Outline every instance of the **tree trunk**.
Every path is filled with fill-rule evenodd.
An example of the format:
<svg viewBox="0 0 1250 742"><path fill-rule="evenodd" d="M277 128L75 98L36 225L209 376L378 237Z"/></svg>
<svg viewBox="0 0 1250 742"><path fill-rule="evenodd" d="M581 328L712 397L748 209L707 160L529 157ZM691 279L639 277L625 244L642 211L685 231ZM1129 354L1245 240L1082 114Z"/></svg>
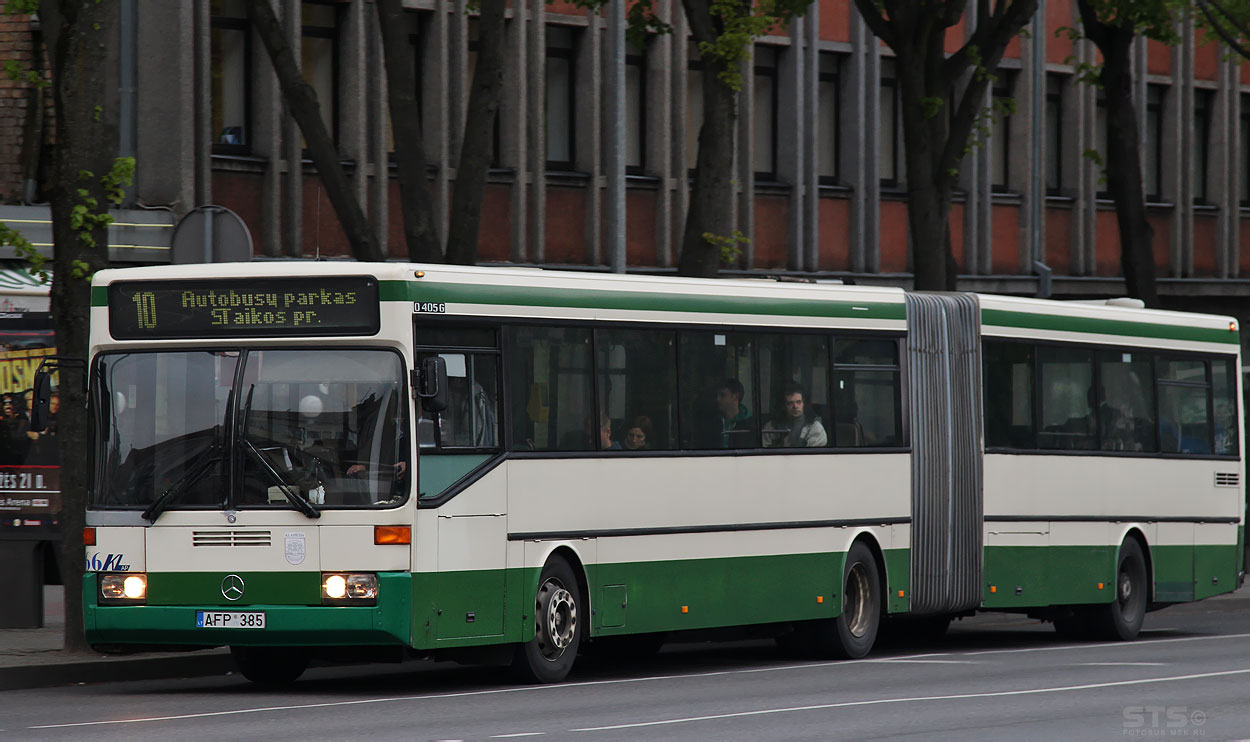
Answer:
<svg viewBox="0 0 1250 742"><path fill-rule="evenodd" d="M337 149L323 121L315 90L303 77L277 17L269 0L250 0L246 5L249 20L260 38L271 60L287 105L300 128L313 161L319 173L355 258L362 261L380 261L386 259L340 164ZM299 169L300 163L288 163L288 167Z"/></svg>
<svg viewBox="0 0 1250 742"><path fill-rule="evenodd" d="M954 54L946 53L946 33L962 23L973 23L966 15L968 0L918 3L854 0L857 9L872 32L894 50L898 68L908 194L908 216L915 289L922 290L956 290L958 269L950 246L949 219L953 188L975 126L984 115L984 95L1008 45L1036 11L1037 0L979 0L972 34Z"/></svg>
<svg viewBox="0 0 1250 742"><path fill-rule="evenodd" d="M433 208L427 181L420 114L415 95L417 83L411 45L408 40L408 24L401 0L376 0L375 4L383 45L394 148L397 162L400 199L408 257L415 262L443 262L443 254L434 221Z"/></svg>
<svg viewBox="0 0 1250 742"><path fill-rule="evenodd" d="M905 175L907 184L910 245L915 291L952 291L956 289L957 272L949 237L949 214L954 177L943 169L943 154L949 135L946 125L949 115L945 109L932 116L926 112L924 101L930 97L929 71L945 56L939 52L935 60L929 50L942 46L926 47L925 42L934 43L932 38L923 38L920 48L910 46L897 50L902 124L906 144Z"/></svg>
<svg viewBox="0 0 1250 742"><path fill-rule="evenodd" d="M731 238L734 228L732 221L734 136L737 117L737 93L720 79L720 74L725 68L722 60L703 54L702 87L704 115L699 135L697 161L684 230L678 273L686 276L715 277L720 269L722 241ZM682 0L695 43L713 43L717 36L715 21L711 14L708 0Z"/></svg>
<svg viewBox="0 0 1250 742"><path fill-rule="evenodd" d="M478 51L468 103L459 160L453 188L446 260L450 263L468 265L476 263L482 205L487 177L493 156L495 128L503 81L504 45L504 15L507 0L480 0Z"/></svg>
<svg viewBox="0 0 1250 742"><path fill-rule="evenodd" d="M1104 92L1107 115L1107 161L1104 165L1108 189L1115 203L1117 220L1120 233L1121 263L1127 295L1141 299L1148 307L1159 307L1153 250L1153 230L1147 218L1139 145L1138 117L1133 102L1130 54L1135 32L1133 28L1101 23L1087 0L1077 0L1086 34L1096 44L1104 59L1100 77Z"/></svg>
<svg viewBox="0 0 1250 742"><path fill-rule="evenodd" d="M74 0L44 1L39 8L50 57L56 140L53 186L50 195L54 245L51 303L58 355L86 359L89 349L90 278L82 273L107 267L107 224L99 221L90 232L72 225L74 207L86 205L91 213L103 213L109 205L101 178L113 168L118 140L117 98L99 93L117 84L108 74L115 68L119 29L116 3L85 3ZM86 453L91 448L82 375L74 369L60 371L58 429L62 507L59 523L62 536L58 557L65 593L65 650L78 653L89 649L84 636L82 590L84 551L81 534L85 519L87 480ZM85 203L79 189L98 202L95 207Z"/></svg>

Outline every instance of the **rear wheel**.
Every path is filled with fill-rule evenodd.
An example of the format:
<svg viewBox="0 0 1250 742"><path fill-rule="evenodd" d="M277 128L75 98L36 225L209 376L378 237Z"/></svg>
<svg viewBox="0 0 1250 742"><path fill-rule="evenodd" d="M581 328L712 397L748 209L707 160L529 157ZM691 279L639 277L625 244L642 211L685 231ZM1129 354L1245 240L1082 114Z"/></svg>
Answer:
<svg viewBox="0 0 1250 742"><path fill-rule="evenodd" d="M240 672L248 680L258 685L270 687L280 687L292 684L303 674L308 664L308 656L306 652L297 648L275 647L242 647L234 646L229 649Z"/></svg>
<svg viewBox="0 0 1250 742"><path fill-rule="evenodd" d="M879 572L875 559L870 549L861 542L855 542L846 556L843 580L842 612L834 621L835 644L832 648L833 654L844 658L857 659L866 656L874 644L879 627L882 601Z"/></svg>
<svg viewBox="0 0 1250 742"><path fill-rule="evenodd" d="M573 570L564 559L557 557L549 561L540 575L535 605L535 637L517 648L513 663L513 670L523 681L543 683L557 682L567 676L573 665L583 638L582 612L580 590Z"/></svg>
<svg viewBox="0 0 1250 742"><path fill-rule="evenodd" d="M1147 605L1148 591L1148 581L1144 557L1140 547L1135 539L1129 537L1120 547L1115 584L1116 592L1115 598L1110 604L1098 606L1096 612L1101 636L1109 639L1126 641L1136 638L1142 626Z"/></svg>

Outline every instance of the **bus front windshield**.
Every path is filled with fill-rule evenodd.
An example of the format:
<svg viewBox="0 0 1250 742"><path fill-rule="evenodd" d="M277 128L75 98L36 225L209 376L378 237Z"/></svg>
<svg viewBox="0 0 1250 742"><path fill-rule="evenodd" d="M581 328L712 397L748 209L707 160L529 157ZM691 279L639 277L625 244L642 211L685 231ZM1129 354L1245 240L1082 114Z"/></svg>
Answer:
<svg viewBox="0 0 1250 742"><path fill-rule="evenodd" d="M90 507L141 510L150 521L169 509L294 509L314 518L325 508L389 507L402 503L409 493L409 441L401 356L387 350L239 350L107 353L97 358L93 372L96 431L95 480L90 496Z"/></svg>

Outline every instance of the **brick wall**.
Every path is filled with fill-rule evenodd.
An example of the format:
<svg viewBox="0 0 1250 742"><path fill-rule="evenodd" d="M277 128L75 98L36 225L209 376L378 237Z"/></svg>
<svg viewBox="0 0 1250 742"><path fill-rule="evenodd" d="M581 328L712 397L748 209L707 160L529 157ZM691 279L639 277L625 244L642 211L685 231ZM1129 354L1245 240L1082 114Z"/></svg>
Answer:
<svg viewBox="0 0 1250 742"><path fill-rule="evenodd" d="M15 61L23 72L32 69L33 47L30 17L17 15L11 16L0 11L0 203L13 201L20 196L22 175L21 158L24 137L23 130L31 86L26 82L12 79L5 69L8 62Z"/></svg>

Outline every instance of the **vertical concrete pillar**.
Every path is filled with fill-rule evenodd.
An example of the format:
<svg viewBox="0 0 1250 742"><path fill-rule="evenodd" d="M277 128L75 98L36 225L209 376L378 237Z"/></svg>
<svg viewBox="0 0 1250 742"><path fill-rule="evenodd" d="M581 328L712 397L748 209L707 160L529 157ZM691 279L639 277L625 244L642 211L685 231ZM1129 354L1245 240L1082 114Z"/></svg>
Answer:
<svg viewBox="0 0 1250 742"><path fill-rule="evenodd" d="M852 193L850 208L850 267L853 272L877 272L880 264L880 152L878 134L880 124L880 46L851 3L846 11L852 15L850 23L852 50L843 78L846 82L842 95L843 125L840 129L841 148Z"/></svg>

